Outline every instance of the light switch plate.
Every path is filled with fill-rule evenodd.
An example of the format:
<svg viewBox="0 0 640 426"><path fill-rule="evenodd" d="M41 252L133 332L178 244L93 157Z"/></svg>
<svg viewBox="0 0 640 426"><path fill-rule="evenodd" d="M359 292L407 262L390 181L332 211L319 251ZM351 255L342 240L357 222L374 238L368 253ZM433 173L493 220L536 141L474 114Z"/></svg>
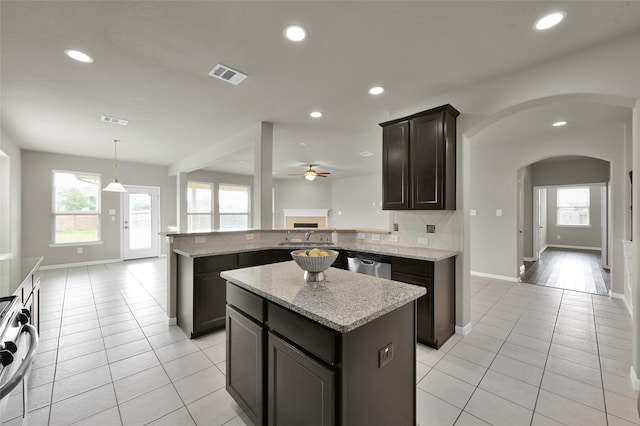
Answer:
<svg viewBox="0 0 640 426"><path fill-rule="evenodd" d="M470 209L470 216L476 216L477 214L477 210L475 209Z"/></svg>
<svg viewBox="0 0 640 426"><path fill-rule="evenodd" d="M197 244L204 244L206 241L206 237L204 236L196 236L195 239L194 243Z"/></svg>
<svg viewBox="0 0 640 426"><path fill-rule="evenodd" d="M502 209L497 209L496 211L496 215L497 217L501 217L503 214L503 213Z"/></svg>
<svg viewBox="0 0 640 426"><path fill-rule="evenodd" d="M380 235L378 234L372 234L372 240L375 241L380 241Z"/></svg>
<svg viewBox="0 0 640 426"><path fill-rule="evenodd" d="M418 244L423 245L428 245L428 238L424 237L419 237L418 240Z"/></svg>
<svg viewBox="0 0 640 426"><path fill-rule="evenodd" d="M358 233L357 235L357 239L365 239L365 233Z"/></svg>
<svg viewBox="0 0 640 426"><path fill-rule="evenodd" d="M390 235L388 239L389 242L398 242L398 235Z"/></svg>
<svg viewBox="0 0 640 426"><path fill-rule="evenodd" d="M254 238L254 234L246 234L245 236L246 240L253 240Z"/></svg>
<svg viewBox="0 0 640 426"><path fill-rule="evenodd" d="M114 209L109 209L109 213L110 215L114 215L116 214L116 210Z"/></svg>

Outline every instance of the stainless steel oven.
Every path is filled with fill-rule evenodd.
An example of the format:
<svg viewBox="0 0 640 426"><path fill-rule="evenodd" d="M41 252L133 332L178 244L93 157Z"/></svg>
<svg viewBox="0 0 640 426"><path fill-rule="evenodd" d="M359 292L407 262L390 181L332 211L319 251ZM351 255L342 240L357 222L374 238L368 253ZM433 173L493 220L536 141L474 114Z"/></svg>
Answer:
<svg viewBox="0 0 640 426"><path fill-rule="evenodd" d="M27 390L28 374L37 351L38 343L38 332L30 323L30 311L23 307L16 296L0 297L0 425L26 425L28 409Z"/></svg>

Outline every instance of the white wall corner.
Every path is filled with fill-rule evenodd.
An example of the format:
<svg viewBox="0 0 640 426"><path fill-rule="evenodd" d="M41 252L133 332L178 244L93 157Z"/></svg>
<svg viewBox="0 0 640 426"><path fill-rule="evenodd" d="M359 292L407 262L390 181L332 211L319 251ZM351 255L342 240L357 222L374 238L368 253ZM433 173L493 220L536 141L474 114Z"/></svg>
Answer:
<svg viewBox="0 0 640 426"><path fill-rule="evenodd" d="M637 375L633 366L631 366L630 369L630 377L632 384L633 388L637 391L640 390L640 380Z"/></svg>
<svg viewBox="0 0 640 426"><path fill-rule="evenodd" d="M461 327L456 325L455 328L455 333L457 334L464 335L462 336L469 334L472 330L472 322L470 322L465 325L466 326Z"/></svg>
<svg viewBox="0 0 640 426"><path fill-rule="evenodd" d="M609 296L613 298L620 299L622 299L632 319L633 319L633 310L632 306L626 296L622 293L612 292L611 289L609 292Z"/></svg>

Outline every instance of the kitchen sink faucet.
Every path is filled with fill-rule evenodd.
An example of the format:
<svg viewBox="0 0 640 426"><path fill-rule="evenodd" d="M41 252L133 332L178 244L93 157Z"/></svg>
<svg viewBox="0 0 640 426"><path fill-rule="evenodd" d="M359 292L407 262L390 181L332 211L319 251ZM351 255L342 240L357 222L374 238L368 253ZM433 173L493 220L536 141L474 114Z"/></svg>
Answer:
<svg viewBox="0 0 640 426"><path fill-rule="evenodd" d="M311 231L307 231L305 235L305 241L309 241L309 240L311 236L314 232L313 230L309 230Z"/></svg>

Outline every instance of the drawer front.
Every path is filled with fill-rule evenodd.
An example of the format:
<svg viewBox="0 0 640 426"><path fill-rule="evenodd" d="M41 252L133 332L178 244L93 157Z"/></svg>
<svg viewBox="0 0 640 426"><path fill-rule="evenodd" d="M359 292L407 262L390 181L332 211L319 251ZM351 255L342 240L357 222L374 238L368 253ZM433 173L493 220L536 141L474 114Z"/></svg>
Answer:
<svg viewBox="0 0 640 426"><path fill-rule="evenodd" d="M238 254L238 267L242 268L247 267L257 266L271 263L269 255L269 251L265 250L261 250L259 251L247 252Z"/></svg>
<svg viewBox="0 0 640 426"><path fill-rule="evenodd" d="M194 259L194 263L195 269L194 273L197 274L227 270L237 268L237 254L232 254L230 255L222 255L202 257Z"/></svg>
<svg viewBox="0 0 640 426"><path fill-rule="evenodd" d="M392 273L400 273L425 277L432 278L434 274L434 263L430 261L411 259L396 257L392 257L391 262L391 269Z"/></svg>
<svg viewBox="0 0 640 426"><path fill-rule="evenodd" d="M265 320L265 302L263 298L245 290L231 283L227 282L226 287L226 300L227 304L232 306L246 314L262 324Z"/></svg>
<svg viewBox="0 0 640 426"><path fill-rule="evenodd" d="M268 320L269 328L284 337L289 339L305 350L313 354L322 360L334 366L339 361L338 352L338 347L339 333L328 329L289 310L280 307L272 303L268 303Z"/></svg>

